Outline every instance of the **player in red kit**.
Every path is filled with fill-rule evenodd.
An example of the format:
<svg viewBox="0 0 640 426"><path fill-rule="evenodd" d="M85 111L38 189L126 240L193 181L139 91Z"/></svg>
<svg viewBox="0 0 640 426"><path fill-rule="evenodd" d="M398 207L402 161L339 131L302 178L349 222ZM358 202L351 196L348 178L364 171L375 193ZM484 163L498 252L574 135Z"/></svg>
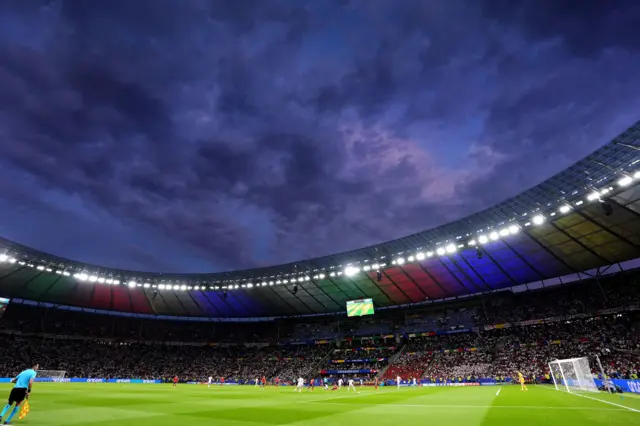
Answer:
<svg viewBox="0 0 640 426"><path fill-rule="evenodd" d="M175 376L173 379L173 387L177 387L178 379L179 381L178 376Z"/></svg>
<svg viewBox="0 0 640 426"><path fill-rule="evenodd" d="M264 376L262 376L260 384L260 388L263 389L265 388L266 384L266 377Z"/></svg>
<svg viewBox="0 0 640 426"><path fill-rule="evenodd" d="M225 382L225 378L223 377L221 377L220 382L220 386L223 386Z"/></svg>
<svg viewBox="0 0 640 426"><path fill-rule="evenodd" d="M276 377L275 380L275 386L278 387L280 383L280 381L279 377Z"/></svg>

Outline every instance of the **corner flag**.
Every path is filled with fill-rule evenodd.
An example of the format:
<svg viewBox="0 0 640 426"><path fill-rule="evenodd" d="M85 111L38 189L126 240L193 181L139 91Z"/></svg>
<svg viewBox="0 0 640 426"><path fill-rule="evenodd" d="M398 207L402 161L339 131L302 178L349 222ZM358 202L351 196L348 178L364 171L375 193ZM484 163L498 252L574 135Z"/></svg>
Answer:
<svg viewBox="0 0 640 426"><path fill-rule="evenodd" d="M22 406L19 415L19 419L21 420L29 413L30 409L30 407L28 399L27 399Z"/></svg>

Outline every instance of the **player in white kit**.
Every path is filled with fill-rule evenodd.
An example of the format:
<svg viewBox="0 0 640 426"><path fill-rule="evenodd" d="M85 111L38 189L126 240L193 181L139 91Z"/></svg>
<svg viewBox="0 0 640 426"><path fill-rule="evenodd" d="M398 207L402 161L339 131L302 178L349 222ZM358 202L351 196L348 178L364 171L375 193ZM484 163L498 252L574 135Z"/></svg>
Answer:
<svg viewBox="0 0 640 426"><path fill-rule="evenodd" d="M341 388L343 384L343 380L341 377L338 381L338 389L342 389Z"/></svg>
<svg viewBox="0 0 640 426"><path fill-rule="evenodd" d="M415 377L413 377L412 380L412 387L417 387L417 381Z"/></svg>
<svg viewBox="0 0 640 426"><path fill-rule="evenodd" d="M257 377L255 380L255 386L256 388L259 387L259 380Z"/></svg>
<svg viewBox="0 0 640 426"><path fill-rule="evenodd" d="M212 376L209 376L208 381L208 387L210 388L213 381L213 380Z"/></svg>
<svg viewBox="0 0 640 426"><path fill-rule="evenodd" d="M296 392L300 392L301 393L304 386L304 379L300 377L297 381L297 385L294 391Z"/></svg>
<svg viewBox="0 0 640 426"><path fill-rule="evenodd" d="M398 391L400 388L401 381L401 377L399 376L397 376L396 380L397 386Z"/></svg>
<svg viewBox="0 0 640 426"><path fill-rule="evenodd" d="M348 382L348 392L352 390L355 392L356 392L356 387L355 389L354 381L353 379L349 379Z"/></svg>

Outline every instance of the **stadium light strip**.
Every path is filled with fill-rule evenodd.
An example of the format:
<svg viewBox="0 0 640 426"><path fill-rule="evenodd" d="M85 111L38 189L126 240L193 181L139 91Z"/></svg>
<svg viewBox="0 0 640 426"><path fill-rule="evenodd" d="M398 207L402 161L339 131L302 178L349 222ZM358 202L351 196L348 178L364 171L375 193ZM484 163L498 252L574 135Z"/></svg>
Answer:
<svg viewBox="0 0 640 426"><path fill-rule="evenodd" d="M252 279L241 279L200 283L195 285L178 282L152 282L141 277L128 277L112 274L108 276L82 269L73 273L60 265L53 265L46 262L30 263L30 261L18 260L11 252L0 253L0 263L7 263L34 268L42 273L53 273L73 278L77 281L110 285L125 285L130 288L177 291L224 291L240 289L250 289L278 285L294 285L306 282L344 276L353 277L362 272L379 271L386 268L387 264L383 262L368 264L368 260L325 268L319 273L312 276L307 273L295 273ZM480 246L519 233L522 228L544 225L548 217L554 217L559 214L564 215L587 202L601 202L605 196L615 190L614 186L609 186L597 190L589 187L588 196L571 201L562 200L557 208L544 211L540 210L532 213L531 219L522 224L515 220L497 227L488 227L473 234L467 234L467 243L448 241L437 243L431 248L421 248L409 253L403 252L397 254L390 264L400 266L406 263L420 262L431 257L447 257L467 248ZM621 189L628 187L635 181L640 180L640 170L630 174L623 171L624 175L617 180L617 186ZM524 213L521 217L528 218L530 214ZM466 237L458 236L455 240L461 240ZM376 260L386 259L385 255ZM329 272L328 269L338 269Z"/></svg>

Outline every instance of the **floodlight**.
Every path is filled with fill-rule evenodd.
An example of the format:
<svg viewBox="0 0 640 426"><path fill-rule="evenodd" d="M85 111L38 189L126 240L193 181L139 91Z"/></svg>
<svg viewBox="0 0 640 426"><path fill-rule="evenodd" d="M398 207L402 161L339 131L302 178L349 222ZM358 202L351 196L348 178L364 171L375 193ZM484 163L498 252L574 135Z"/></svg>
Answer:
<svg viewBox="0 0 640 426"><path fill-rule="evenodd" d="M399 257L401 258L396 259L396 263L400 265L404 264L405 263L405 259L403 257Z"/></svg>
<svg viewBox="0 0 640 426"><path fill-rule="evenodd" d="M468 243L469 246L474 246L476 245L476 241L474 240L470 240Z"/></svg>
<svg viewBox="0 0 640 426"><path fill-rule="evenodd" d="M495 241L499 239L499 233L494 231L489 234L489 239L493 241Z"/></svg>
<svg viewBox="0 0 640 426"><path fill-rule="evenodd" d="M113 283L115 285L119 285L120 283L120 281L118 280L114 280Z"/></svg>
<svg viewBox="0 0 640 426"><path fill-rule="evenodd" d="M253 288L253 284L252 283L248 283L250 284L247 284L247 288Z"/></svg>
<svg viewBox="0 0 640 426"><path fill-rule="evenodd" d="M516 225L510 225L508 229L511 234L517 234L519 232L520 228Z"/></svg>
<svg viewBox="0 0 640 426"><path fill-rule="evenodd" d="M499 235L504 237L509 235L510 233L509 229L508 228L504 228L499 231Z"/></svg>
<svg viewBox="0 0 640 426"><path fill-rule="evenodd" d="M421 261L425 259L425 254L422 252L418 252L416 255L416 259L419 261Z"/></svg>
<svg viewBox="0 0 640 426"><path fill-rule="evenodd" d="M130 281L128 284L129 287L132 288L136 286L136 282L134 281Z"/></svg>
<svg viewBox="0 0 640 426"><path fill-rule="evenodd" d="M488 237L484 235L480 235L478 238L478 242L481 244L486 244L488 241Z"/></svg>
<svg viewBox="0 0 640 426"><path fill-rule="evenodd" d="M37 267L38 270L43 270L45 269L44 266L40 265L38 266Z"/></svg>
<svg viewBox="0 0 640 426"><path fill-rule="evenodd" d="M182 285L181 287L180 285L180 290L186 290L187 288L187 286L186 285Z"/></svg>
<svg viewBox="0 0 640 426"><path fill-rule="evenodd" d="M450 254L453 253L455 253L457 251L457 247L453 244L451 244L446 247L446 252Z"/></svg>
<svg viewBox="0 0 640 426"><path fill-rule="evenodd" d="M634 179L640 179L640 171L636 171L638 172L635 172L634 177L633 175Z"/></svg>
<svg viewBox="0 0 640 426"><path fill-rule="evenodd" d="M535 225L539 225L543 223L545 220L544 216L540 215L536 215L532 220Z"/></svg>
<svg viewBox="0 0 640 426"><path fill-rule="evenodd" d="M8 255L4 254L0 254L0 262L4 262L8 261L9 257Z"/></svg>
<svg viewBox="0 0 640 426"><path fill-rule="evenodd" d="M434 252L430 251L429 250L426 254L427 257L432 257L434 254Z"/></svg>
<svg viewBox="0 0 640 426"><path fill-rule="evenodd" d="M349 277L350 277L358 273L361 270L357 267L351 266L347 266L344 271L344 274Z"/></svg>
<svg viewBox="0 0 640 426"><path fill-rule="evenodd" d="M322 273L318 275L319 279L323 279L325 278L325 274Z"/></svg>
<svg viewBox="0 0 640 426"><path fill-rule="evenodd" d="M440 256L444 255L446 251L445 250L445 249L441 247L437 249L436 250L436 254Z"/></svg>
<svg viewBox="0 0 640 426"><path fill-rule="evenodd" d="M601 194L596 191L594 191L594 192L588 195L587 198L588 201L592 201L596 200L600 198Z"/></svg>
<svg viewBox="0 0 640 426"><path fill-rule="evenodd" d="M633 179L631 176L625 176L618 181L618 185L623 187L627 186L632 183Z"/></svg>
<svg viewBox="0 0 640 426"><path fill-rule="evenodd" d="M563 214L564 214L568 213L571 209L571 207L567 205L563 205L559 208L559 212Z"/></svg>

